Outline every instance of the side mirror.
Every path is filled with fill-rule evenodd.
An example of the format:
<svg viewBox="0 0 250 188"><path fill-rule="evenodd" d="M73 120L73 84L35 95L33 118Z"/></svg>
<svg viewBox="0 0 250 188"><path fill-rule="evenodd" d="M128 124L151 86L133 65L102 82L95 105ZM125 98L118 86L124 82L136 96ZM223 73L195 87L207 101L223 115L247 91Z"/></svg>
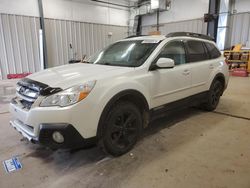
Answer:
<svg viewBox="0 0 250 188"><path fill-rule="evenodd" d="M158 59L158 61L156 62L156 66L159 68L173 68L175 65L174 60L169 58L162 58Z"/></svg>

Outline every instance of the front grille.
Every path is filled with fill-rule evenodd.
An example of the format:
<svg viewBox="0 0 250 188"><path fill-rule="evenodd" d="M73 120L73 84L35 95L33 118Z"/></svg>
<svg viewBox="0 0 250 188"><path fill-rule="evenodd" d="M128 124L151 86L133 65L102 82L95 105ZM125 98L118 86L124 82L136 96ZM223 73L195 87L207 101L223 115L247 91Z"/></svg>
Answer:
<svg viewBox="0 0 250 188"><path fill-rule="evenodd" d="M21 107L29 110L33 104L40 95L43 96L47 96L59 92L63 90L60 88L56 88L50 87L47 85L37 81L29 79L30 78L24 78L17 83L16 92L17 97L12 100L12 103L21 105Z"/></svg>
<svg viewBox="0 0 250 188"><path fill-rule="evenodd" d="M28 87L30 86L25 85L21 85L21 83L18 83L17 86L16 90L18 91L16 92L26 100L30 102L34 102L37 98L39 95L39 90L35 90L35 89Z"/></svg>
<svg viewBox="0 0 250 188"><path fill-rule="evenodd" d="M33 103L34 102L30 102L25 100L20 100L20 102L23 106L24 108L29 109L30 109Z"/></svg>
<svg viewBox="0 0 250 188"><path fill-rule="evenodd" d="M17 96L19 99L19 101L23 108L30 109L32 105L38 97L40 92L39 87L34 84L27 84L26 82L20 81L17 83L16 92Z"/></svg>

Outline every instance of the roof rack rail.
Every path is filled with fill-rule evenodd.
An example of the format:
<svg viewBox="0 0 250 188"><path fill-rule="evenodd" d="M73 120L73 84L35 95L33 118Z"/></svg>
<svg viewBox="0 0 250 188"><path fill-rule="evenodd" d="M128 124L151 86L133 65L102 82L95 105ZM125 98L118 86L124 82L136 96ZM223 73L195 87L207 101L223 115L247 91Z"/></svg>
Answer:
<svg viewBox="0 0 250 188"><path fill-rule="evenodd" d="M193 37L197 38L204 39L212 41L214 41L214 38L207 35L197 33L187 32L172 32L174 33L170 33L165 36L168 37L175 37L182 36Z"/></svg>

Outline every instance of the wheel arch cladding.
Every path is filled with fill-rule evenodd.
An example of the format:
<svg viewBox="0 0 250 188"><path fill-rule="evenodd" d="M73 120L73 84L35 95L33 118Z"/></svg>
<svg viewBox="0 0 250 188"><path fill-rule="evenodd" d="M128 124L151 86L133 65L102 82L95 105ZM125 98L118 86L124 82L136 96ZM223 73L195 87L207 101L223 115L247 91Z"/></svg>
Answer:
<svg viewBox="0 0 250 188"><path fill-rule="evenodd" d="M102 122L104 122L105 118L107 115L110 109L119 101L127 101L132 103L136 105L139 109L141 113L142 114L144 127L147 125L149 116L149 105L144 95L140 92L136 90L130 89L129 90L125 90L118 93L109 100L109 101L102 112L98 125L97 134L98 138L100 138L102 130Z"/></svg>
<svg viewBox="0 0 250 188"><path fill-rule="evenodd" d="M223 85L223 91L225 88L225 77L222 73L218 73L213 80L212 84L215 80L216 80L220 81Z"/></svg>

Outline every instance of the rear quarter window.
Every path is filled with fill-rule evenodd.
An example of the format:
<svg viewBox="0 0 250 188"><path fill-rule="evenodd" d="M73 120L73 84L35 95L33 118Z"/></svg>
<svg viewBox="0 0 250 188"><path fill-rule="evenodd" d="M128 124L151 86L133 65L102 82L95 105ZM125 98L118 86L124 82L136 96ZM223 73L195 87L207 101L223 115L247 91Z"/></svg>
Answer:
<svg viewBox="0 0 250 188"><path fill-rule="evenodd" d="M208 43L206 41L205 45L207 48L208 52L210 56L210 59L214 59L220 57L221 55L220 51L216 48L214 44Z"/></svg>

